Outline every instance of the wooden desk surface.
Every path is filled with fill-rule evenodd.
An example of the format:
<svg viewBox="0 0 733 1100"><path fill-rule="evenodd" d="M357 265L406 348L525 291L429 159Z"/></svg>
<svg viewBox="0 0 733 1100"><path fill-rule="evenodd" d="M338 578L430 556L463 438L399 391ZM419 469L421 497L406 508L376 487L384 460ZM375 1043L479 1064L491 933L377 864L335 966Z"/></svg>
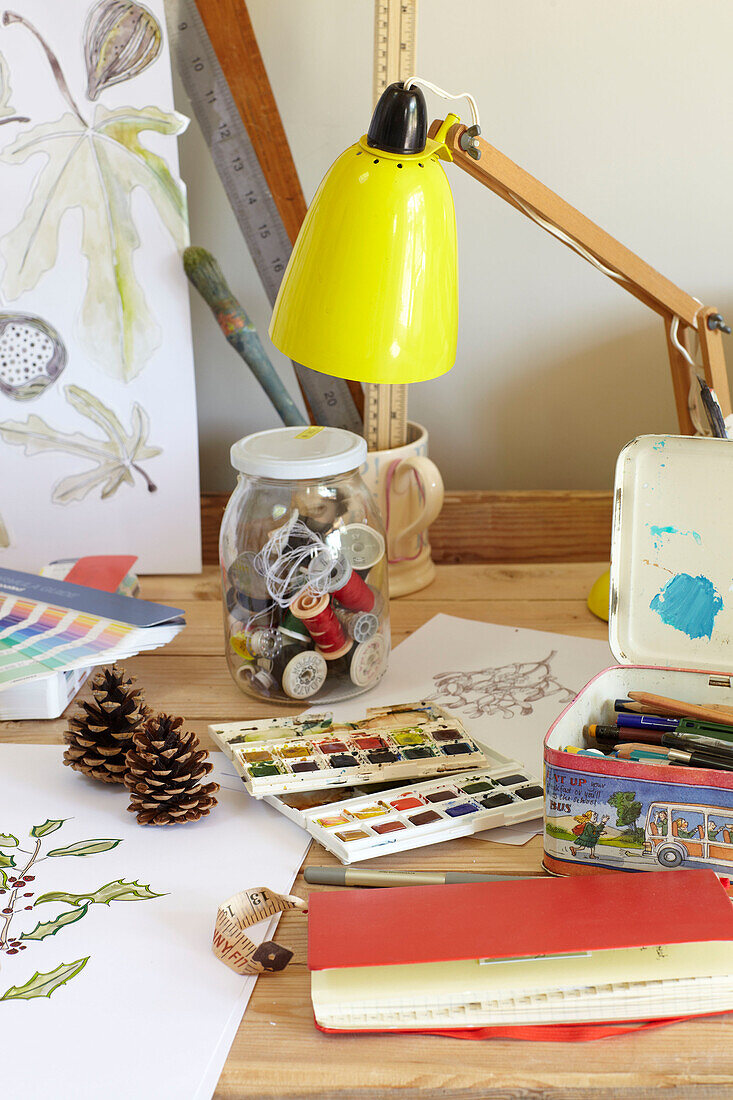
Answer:
<svg viewBox="0 0 733 1100"><path fill-rule="evenodd" d="M733 1016L689 1022L627 1037L578 1045L500 1041L465 1041L426 1036L324 1036L314 1028L306 963L306 922L296 914L283 915L276 940L294 951L294 959L283 973L260 977L214 1094L220 1100L248 1097L260 1100L372 1100L399 1091L400 1100L470 1100L553 1097L562 1100L603 1097L615 1100L660 1093L669 1098L733 1096ZM588 588L604 566L586 563L569 565L440 565L437 579L428 589L392 603L393 645L449 605L453 615L602 639L607 628L584 607ZM217 570L209 566L202 576L144 578L143 596L185 608L189 626L168 648L127 662L128 669L138 675L153 708L180 713L206 744L209 721L261 716L264 708L240 694L231 681L222 654L222 631ZM541 845L539 836L523 847L502 846L470 837L369 862L373 867L477 870L540 875ZM0 727L1 741L60 743L64 719L46 722L8 722ZM334 864L335 859L314 845L305 863ZM300 875L293 891L305 897L308 891Z"/></svg>

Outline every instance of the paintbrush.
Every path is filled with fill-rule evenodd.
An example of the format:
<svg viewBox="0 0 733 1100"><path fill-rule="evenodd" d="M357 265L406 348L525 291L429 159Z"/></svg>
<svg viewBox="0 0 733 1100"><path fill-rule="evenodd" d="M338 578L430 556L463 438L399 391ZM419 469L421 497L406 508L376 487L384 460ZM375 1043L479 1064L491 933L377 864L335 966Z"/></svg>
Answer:
<svg viewBox="0 0 733 1100"><path fill-rule="evenodd" d="M667 715L700 719L705 721L720 722L725 716L733 725L733 708L723 707L718 705L712 706L695 704L643 692L630 692L629 695L632 700L642 703L655 709L656 713L661 713L661 707Z"/></svg>
<svg viewBox="0 0 733 1100"><path fill-rule="evenodd" d="M285 425L296 426L307 424L284 385L267 355L252 322L242 306L233 295L219 266L212 254L203 248L190 246L183 253L184 269L189 280L210 308L227 340L245 362L271 402Z"/></svg>

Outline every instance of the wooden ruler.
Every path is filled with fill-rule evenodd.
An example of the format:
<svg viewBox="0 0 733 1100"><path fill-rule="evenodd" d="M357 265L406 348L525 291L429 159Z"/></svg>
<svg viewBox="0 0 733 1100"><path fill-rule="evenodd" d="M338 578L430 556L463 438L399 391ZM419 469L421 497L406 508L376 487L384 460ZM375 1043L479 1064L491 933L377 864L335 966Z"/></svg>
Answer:
<svg viewBox="0 0 733 1100"><path fill-rule="evenodd" d="M272 90L262 61L244 0L168 0L166 11L172 48L185 89L268 298L273 304L306 207ZM360 434L364 428L357 402L363 401L360 385L313 371L294 362L295 374L312 418L316 423L347 428Z"/></svg>
<svg viewBox="0 0 733 1100"><path fill-rule="evenodd" d="M417 0L375 0L375 25L373 90L375 104L386 87L394 81L405 80L415 73L417 8ZM369 450L386 450L403 445L407 440L407 385L367 384L365 386L364 431Z"/></svg>

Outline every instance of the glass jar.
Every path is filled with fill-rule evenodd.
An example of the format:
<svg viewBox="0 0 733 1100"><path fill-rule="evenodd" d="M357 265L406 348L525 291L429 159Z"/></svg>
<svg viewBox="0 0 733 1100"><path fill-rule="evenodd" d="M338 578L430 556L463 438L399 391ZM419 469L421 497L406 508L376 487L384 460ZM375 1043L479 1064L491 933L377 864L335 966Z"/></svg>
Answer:
<svg viewBox="0 0 733 1100"><path fill-rule="evenodd" d="M227 664L236 683L247 694L272 701L311 704L341 700L370 689L386 672L390 643L387 562L382 517L358 472L367 455L365 439L336 427L286 427L253 434L235 443L231 450L231 461L238 474L237 486L227 505L219 534Z"/></svg>

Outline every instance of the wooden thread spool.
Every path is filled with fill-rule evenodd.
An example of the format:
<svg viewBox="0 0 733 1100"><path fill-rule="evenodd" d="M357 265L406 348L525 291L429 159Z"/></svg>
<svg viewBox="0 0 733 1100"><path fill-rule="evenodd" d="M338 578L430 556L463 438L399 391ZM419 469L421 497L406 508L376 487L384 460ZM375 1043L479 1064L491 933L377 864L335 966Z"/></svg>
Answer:
<svg viewBox="0 0 733 1100"><path fill-rule="evenodd" d="M375 594L358 573L351 568L348 578L344 584L333 592L334 597L338 600L341 605L349 610L371 612L375 605Z"/></svg>
<svg viewBox="0 0 733 1100"><path fill-rule="evenodd" d="M306 628L316 644L318 651L327 660L334 660L342 656L352 648L353 641L345 636L343 629L334 612L327 594L320 596L305 588L289 607L292 613L305 624Z"/></svg>

